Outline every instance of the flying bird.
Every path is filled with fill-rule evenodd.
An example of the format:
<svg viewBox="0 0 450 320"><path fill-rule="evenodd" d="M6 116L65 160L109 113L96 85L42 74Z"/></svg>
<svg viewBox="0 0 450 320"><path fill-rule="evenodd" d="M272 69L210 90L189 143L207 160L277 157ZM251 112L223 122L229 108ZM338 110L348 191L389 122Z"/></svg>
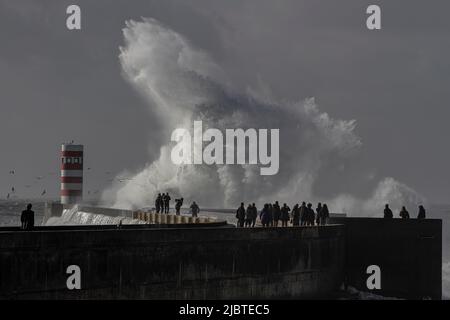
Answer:
<svg viewBox="0 0 450 320"><path fill-rule="evenodd" d="M46 191L45 188L41 194L41 196L45 195L46 193Z"/></svg>

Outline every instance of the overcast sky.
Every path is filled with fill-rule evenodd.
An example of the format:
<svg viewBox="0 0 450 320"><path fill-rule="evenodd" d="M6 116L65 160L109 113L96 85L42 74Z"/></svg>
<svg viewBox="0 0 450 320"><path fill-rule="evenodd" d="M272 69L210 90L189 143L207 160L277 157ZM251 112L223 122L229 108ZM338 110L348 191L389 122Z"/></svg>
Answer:
<svg viewBox="0 0 450 320"><path fill-rule="evenodd" d="M319 108L337 119L356 119L358 126L356 132L362 139L363 146L357 160L359 164L381 176L391 176L407 184L433 202L448 203L450 192L450 150L448 140L450 136L450 61L450 21L448 17L450 1L418 1L248 0L190 0L94 1L0 0L0 199L4 198L13 185L21 197L38 197L44 188L50 197L57 197L59 186L59 151L61 142L73 140L85 144L86 166L92 168L85 178L85 191L102 190L115 175L125 169L135 172L158 156L157 142L150 136L148 128L159 124L149 115L147 102L124 80L118 58L119 46L123 44L122 30L126 20L153 17L180 33L211 55L238 88L256 87L263 81L277 99L294 101L315 97ZM369 4L380 4L382 11L382 31L368 31L365 25L365 10ZM78 4L82 11L82 31L66 30L66 9L69 4Z"/></svg>

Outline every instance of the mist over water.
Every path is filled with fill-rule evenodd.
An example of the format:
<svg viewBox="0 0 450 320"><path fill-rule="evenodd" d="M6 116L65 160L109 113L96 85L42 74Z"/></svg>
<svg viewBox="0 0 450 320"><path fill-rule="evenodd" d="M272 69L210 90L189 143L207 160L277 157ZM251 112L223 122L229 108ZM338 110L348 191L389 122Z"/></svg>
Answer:
<svg viewBox="0 0 450 320"><path fill-rule="evenodd" d="M203 51L194 47L186 38L155 20L146 18L141 21L129 20L123 30L124 42L119 58L124 76L133 87L148 100L150 116L160 119L160 128L149 128L152 139L160 143L160 149L152 151L159 154L158 159L147 164L141 172L135 173L127 183L116 183L103 193L102 200L105 205L127 209L152 206L156 193L169 191L173 197L183 196L187 203L194 200L204 207L235 207L240 201L261 203L277 200L281 202L296 203L303 201L326 201L333 212L346 212L351 215L379 215L385 203L390 203L394 211L405 205L414 208L425 200L412 189L390 177L380 178L376 181L367 178L368 172L352 167L348 162L360 149L362 142L355 132L356 121L335 119L320 110L312 97L299 102L288 102L278 101L254 89L234 88L224 71ZM170 141L172 131L177 128L185 128L192 131L193 120L202 120L204 129L217 128L223 132L228 128L280 129L280 168L278 174L271 176L260 176L260 165L173 165L170 156L171 150L175 143ZM333 195L323 195L317 185L322 179L325 168L339 168L339 176L356 183L371 184L372 191L365 197L347 192L342 181L326 181L335 191Z"/></svg>

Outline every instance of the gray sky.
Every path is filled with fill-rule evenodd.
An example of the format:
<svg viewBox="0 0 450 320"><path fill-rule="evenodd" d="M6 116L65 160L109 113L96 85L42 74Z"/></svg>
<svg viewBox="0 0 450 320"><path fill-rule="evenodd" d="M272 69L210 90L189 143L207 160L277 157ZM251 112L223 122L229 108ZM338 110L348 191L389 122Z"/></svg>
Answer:
<svg viewBox="0 0 450 320"><path fill-rule="evenodd" d="M208 52L225 70L238 88L255 87L260 79L270 87L275 98L295 101L314 96L320 108L336 118L358 120L357 134L362 138L363 146L354 164L375 172L378 176L391 176L407 184L433 202L450 203L450 150L448 146L450 109L450 62L449 19L450 1L413 1L253 0L220 0L66 1L0 0L0 199L5 197L13 185L23 197L37 197L45 188L50 196L57 197L60 142L73 140L85 144L86 166L92 168L85 178L85 191L102 189L114 175L125 169L135 172L157 156L159 142L152 140L148 128L158 126L157 120L151 118L147 104L123 78L118 58L119 46L123 44L122 30L125 20L151 16L187 37L197 46ZM368 31L365 26L365 8L370 4L379 4L382 9L382 31ZM66 7L70 4L79 4L82 10L82 31L68 31L65 26ZM7 174L11 170L17 170L14 176Z"/></svg>

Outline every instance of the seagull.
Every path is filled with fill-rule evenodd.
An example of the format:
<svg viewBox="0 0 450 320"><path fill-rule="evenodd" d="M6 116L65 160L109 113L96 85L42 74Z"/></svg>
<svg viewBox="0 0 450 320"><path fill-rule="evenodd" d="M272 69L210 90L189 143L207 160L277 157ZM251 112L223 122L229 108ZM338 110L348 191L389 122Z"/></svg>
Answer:
<svg viewBox="0 0 450 320"><path fill-rule="evenodd" d="M10 198L10 194L8 192L6 199L9 199Z"/></svg>
<svg viewBox="0 0 450 320"><path fill-rule="evenodd" d="M41 194L41 196L45 195L46 193L46 191L45 188Z"/></svg>

